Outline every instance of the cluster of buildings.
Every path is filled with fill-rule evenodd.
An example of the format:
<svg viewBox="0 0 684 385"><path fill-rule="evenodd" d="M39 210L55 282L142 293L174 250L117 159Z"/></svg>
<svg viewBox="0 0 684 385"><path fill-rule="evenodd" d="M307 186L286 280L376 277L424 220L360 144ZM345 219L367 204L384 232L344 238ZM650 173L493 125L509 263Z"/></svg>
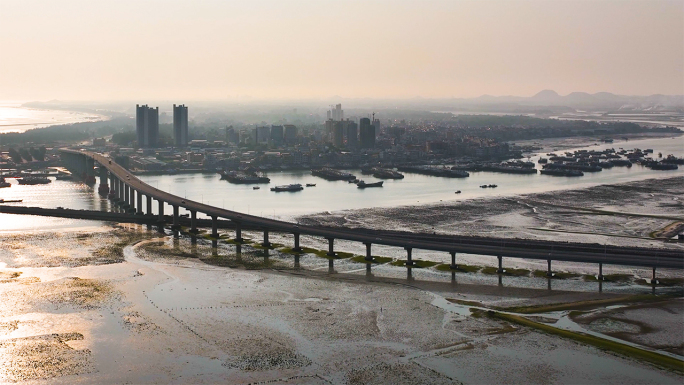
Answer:
<svg viewBox="0 0 684 385"><path fill-rule="evenodd" d="M143 148L155 148L159 147L159 107L152 108L147 105L136 105L136 130L138 147ZM185 147L189 144L188 131L188 108L184 105L178 105L173 104L173 121L174 143L175 147Z"/></svg>
<svg viewBox="0 0 684 385"><path fill-rule="evenodd" d="M344 112L341 107L340 103L331 108L327 113L327 119L325 123L325 132L328 140L337 148L358 149L372 149L376 147L376 135L380 130L380 121L373 117L373 120L365 117L359 119L358 125L355 121L348 119L344 120Z"/></svg>

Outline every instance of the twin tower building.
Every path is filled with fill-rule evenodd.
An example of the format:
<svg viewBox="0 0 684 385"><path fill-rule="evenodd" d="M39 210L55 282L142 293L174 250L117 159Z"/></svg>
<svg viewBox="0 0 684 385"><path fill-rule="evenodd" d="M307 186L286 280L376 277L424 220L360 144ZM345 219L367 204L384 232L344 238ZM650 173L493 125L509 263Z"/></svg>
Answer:
<svg viewBox="0 0 684 385"><path fill-rule="evenodd" d="M154 148L159 146L159 107L152 108L145 105L136 105L136 129L138 146L144 148ZM173 104L173 117L174 143L176 147L186 147L189 141L188 134L188 108L184 105L178 105Z"/></svg>

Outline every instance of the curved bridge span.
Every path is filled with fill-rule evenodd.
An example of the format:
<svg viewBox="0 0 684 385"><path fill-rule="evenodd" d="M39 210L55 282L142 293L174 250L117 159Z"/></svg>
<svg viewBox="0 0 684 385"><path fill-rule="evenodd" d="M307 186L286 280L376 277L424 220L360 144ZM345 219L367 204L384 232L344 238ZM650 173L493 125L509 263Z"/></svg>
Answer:
<svg viewBox="0 0 684 385"><path fill-rule="evenodd" d="M602 264L650 267L655 277L655 268L669 268L684 269L684 252L627 247L607 247L596 245L579 246L562 242L544 242L520 240L506 240L481 238L476 242L470 238L374 231L365 229L332 228L303 225L241 213L212 206L177 196L148 185L107 156L92 152L77 150L61 149L61 155L66 167L75 174L94 177L94 163L100 164L100 191L109 193L109 198L121 202L132 214L152 215L152 199L158 201L158 214L160 221L164 221L164 203L173 207L173 227L179 228L180 208L189 211L191 218L191 232L197 232L197 213L204 213L212 219L212 236L218 239L217 222L219 218L228 219L235 224L236 240L241 242L241 228L260 229L264 234L264 245L269 245L268 238L269 231L294 234L294 251L300 251L299 239L301 234L326 238L329 243L329 255L334 256L334 240L339 239L364 243L366 247L366 259L371 261L371 245L376 244L405 248L407 255L407 266L413 265L411 250L418 249L448 252L451 256L452 268L456 269L456 253L497 256L501 272L503 257L545 260L551 273L551 260L599 264L599 277L602 277ZM143 207L143 196L146 197L147 214Z"/></svg>

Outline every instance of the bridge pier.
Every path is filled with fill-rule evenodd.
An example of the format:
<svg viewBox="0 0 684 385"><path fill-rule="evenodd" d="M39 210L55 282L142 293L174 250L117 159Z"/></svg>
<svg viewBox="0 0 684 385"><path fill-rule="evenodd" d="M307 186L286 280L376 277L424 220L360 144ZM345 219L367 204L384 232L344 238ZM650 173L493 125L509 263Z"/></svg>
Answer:
<svg viewBox="0 0 684 385"><path fill-rule="evenodd" d="M327 239L329 243L329 250L327 254L327 255L331 257L335 257L334 246L334 238L327 238Z"/></svg>
<svg viewBox="0 0 684 385"><path fill-rule="evenodd" d="M294 233L294 247L292 250L295 252L301 252L302 250L300 246L300 234L298 233Z"/></svg>
<svg viewBox="0 0 684 385"><path fill-rule="evenodd" d="M497 256L498 260L498 266L497 273L501 274L505 272L505 271L502 266L502 256Z"/></svg>
<svg viewBox="0 0 684 385"><path fill-rule="evenodd" d="M413 266L414 264L414 262L412 260L412 248L408 247L404 248L407 252L407 260L406 265L409 266Z"/></svg>
<svg viewBox="0 0 684 385"><path fill-rule="evenodd" d="M197 234L198 232L196 223L197 221L197 212L195 211L191 211L191 228L189 232L193 234ZM215 227L214 222L215 222L214 217L212 217L212 227Z"/></svg>
<svg viewBox="0 0 684 385"><path fill-rule="evenodd" d="M143 209L143 205L142 192L138 191L137 192L137 210L136 214L138 215L142 215L144 214Z"/></svg>
<svg viewBox="0 0 684 385"><path fill-rule="evenodd" d="M367 261L371 261L373 260L371 252L371 243L365 243L366 249L366 255L364 259Z"/></svg>
<svg viewBox="0 0 684 385"><path fill-rule="evenodd" d="M163 223L165 221L164 216L164 201L162 200L158 200L158 214L159 222Z"/></svg>
<svg viewBox="0 0 684 385"><path fill-rule="evenodd" d="M173 229L177 229L180 228L179 221L179 207L178 205L174 205L173 208L173 222L172 227Z"/></svg>
<svg viewBox="0 0 684 385"><path fill-rule="evenodd" d="M136 211L136 200L135 193L136 193L135 189L131 186L129 186L129 196L130 200L129 204L130 208L126 211L129 212L135 213Z"/></svg>
<svg viewBox="0 0 684 385"><path fill-rule="evenodd" d="M553 277L553 274L551 268L551 259L548 259L547 262L547 271L546 276L550 278L551 277Z"/></svg>
<svg viewBox="0 0 684 385"><path fill-rule="evenodd" d="M123 181L121 180L118 181L118 186L117 190L118 198L119 202L124 201L125 201L125 195L124 190L125 186Z"/></svg>
<svg viewBox="0 0 684 385"><path fill-rule="evenodd" d="M243 241L242 237L241 236L241 227L240 223L236 222L235 223L236 228L235 233L235 241L238 243L242 243Z"/></svg>
<svg viewBox="0 0 684 385"><path fill-rule="evenodd" d="M147 215L151 216L153 215L152 208L152 197L151 195L147 195L146 197L147 203Z"/></svg>
<svg viewBox="0 0 684 385"><path fill-rule="evenodd" d="M603 268L603 263L599 263L599 273L597 278L600 282L601 281L604 279L602 272Z"/></svg>
<svg viewBox="0 0 684 385"><path fill-rule="evenodd" d="M219 236L217 228L218 225L216 216L211 216L212 222L212 235L210 235L214 238L219 238ZM193 211L193 222L195 221L194 216L196 215ZM194 231L197 232L196 227L197 226L193 225L194 229L195 227Z"/></svg>
<svg viewBox="0 0 684 385"><path fill-rule="evenodd" d="M450 252L451 258L451 263L450 268L455 270L456 269L459 267L456 264L456 252Z"/></svg>
<svg viewBox="0 0 684 385"><path fill-rule="evenodd" d="M655 265L652 269L652 279L651 281L652 285L656 285L657 284L656 275L656 268Z"/></svg>
<svg viewBox="0 0 684 385"><path fill-rule="evenodd" d="M264 233L262 246L265 247L270 247L271 245L269 241L269 232L268 230L264 230Z"/></svg>
<svg viewBox="0 0 684 385"><path fill-rule="evenodd" d="M130 204L130 198L129 196L130 192L128 186L124 184L123 190L124 192L124 206L129 206Z"/></svg>

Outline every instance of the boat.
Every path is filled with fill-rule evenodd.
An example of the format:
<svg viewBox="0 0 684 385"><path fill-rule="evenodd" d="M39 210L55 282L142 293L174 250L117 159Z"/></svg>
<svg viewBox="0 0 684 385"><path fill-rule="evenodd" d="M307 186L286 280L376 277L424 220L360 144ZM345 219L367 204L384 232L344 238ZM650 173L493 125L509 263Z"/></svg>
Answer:
<svg viewBox="0 0 684 385"><path fill-rule="evenodd" d="M22 199L14 200L8 200L0 199L0 203L19 203L23 201Z"/></svg>
<svg viewBox="0 0 684 385"><path fill-rule="evenodd" d="M384 186L383 185L384 181L380 181L372 183L366 183L366 182L362 180L357 183L357 187L360 188L380 187Z"/></svg>
<svg viewBox="0 0 684 385"><path fill-rule="evenodd" d="M320 169L315 169L311 171L312 175L320 177L327 180L352 180L357 178L352 174L339 171L328 168L322 168Z"/></svg>
<svg viewBox="0 0 684 385"><path fill-rule="evenodd" d="M17 180L20 185L32 185L43 184L47 184L51 183L51 180L47 178L41 177L24 177L22 178Z"/></svg>
<svg viewBox="0 0 684 385"><path fill-rule="evenodd" d="M458 190L454 193L456 194L460 194L461 192L461 190Z"/></svg>
<svg viewBox="0 0 684 385"><path fill-rule="evenodd" d="M540 174L547 175L556 176L577 177L582 176L584 175L582 171L576 170L567 169L553 168L547 168L545 169L540 170Z"/></svg>
<svg viewBox="0 0 684 385"><path fill-rule="evenodd" d="M73 180L73 176L72 174L60 173L56 175L56 180L65 181L69 180Z"/></svg>
<svg viewBox="0 0 684 385"><path fill-rule="evenodd" d="M259 186L255 186L254 185L253 190L257 190L261 188Z"/></svg>
<svg viewBox="0 0 684 385"><path fill-rule="evenodd" d="M542 159L541 157L538 161L539 164L546 164L548 161L548 159L542 157Z"/></svg>
<svg viewBox="0 0 684 385"><path fill-rule="evenodd" d="M4 188L11 187L11 185L10 183L6 181L4 177L0 177L0 188Z"/></svg>
<svg viewBox="0 0 684 385"><path fill-rule="evenodd" d="M314 187L317 185L314 183L310 183L306 184L306 187Z"/></svg>
<svg viewBox="0 0 684 385"><path fill-rule="evenodd" d="M224 171L220 173L222 179L228 180L230 183L239 184L257 184L268 183L270 182L270 178L264 176L260 176L255 173L251 173L234 171Z"/></svg>
<svg viewBox="0 0 684 385"><path fill-rule="evenodd" d="M301 184L289 184L291 185L286 185L276 186L271 188L271 191L280 192L288 191L291 192L300 191L304 189Z"/></svg>
<svg viewBox="0 0 684 385"><path fill-rule="evenodd" d="M487 186L490 188L495 188L499 186L495 184L491 184Z"/></svg>
<svg viewBox="0 0 684 385"><path fill-rule="evenodd" d="M489 186L485 184L486 185L480 185L480 188L488 188Z"/></svg>

